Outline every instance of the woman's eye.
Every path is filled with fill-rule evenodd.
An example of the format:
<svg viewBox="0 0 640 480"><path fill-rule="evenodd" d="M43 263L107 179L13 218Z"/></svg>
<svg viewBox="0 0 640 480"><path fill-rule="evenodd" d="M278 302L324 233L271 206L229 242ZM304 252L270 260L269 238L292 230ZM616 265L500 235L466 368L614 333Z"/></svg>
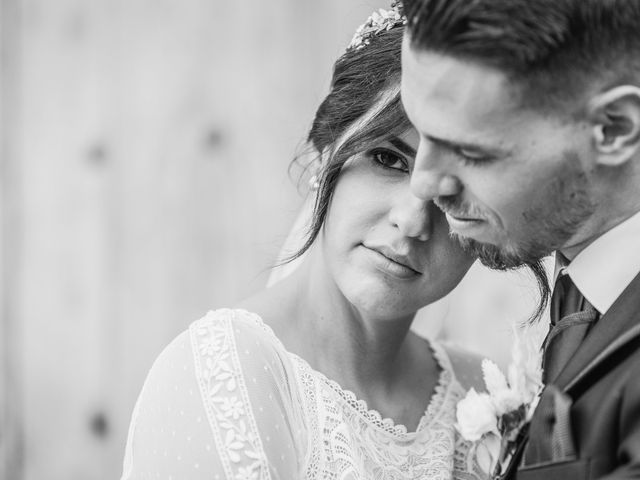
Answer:
<svg viewBox="0 0 640 480"><path fill-rule="evenodd" d="M399 170L404 172L408 172L409 168L407 163L405 159L399 154L393 151L384 149L385 150L375 150L370 153L374 161L380 165L385 168Z"/></svg>

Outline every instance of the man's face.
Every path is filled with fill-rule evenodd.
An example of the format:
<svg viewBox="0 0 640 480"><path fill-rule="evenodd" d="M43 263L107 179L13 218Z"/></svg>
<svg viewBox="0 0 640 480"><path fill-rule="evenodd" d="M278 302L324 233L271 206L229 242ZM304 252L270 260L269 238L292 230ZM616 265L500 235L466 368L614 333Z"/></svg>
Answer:
<svg viewBox="0 0 640 480"><path fill-rule="evenodd" d="M480 256L484 263L497 268L514 267L526 261L539 259L552 251L582 240L580 229L594 211L590 174L588 129L580 122L523 108L517 91L500 70L429 51L418 51L410 47L406 37L402 53L402 99L407 115L419 133L420 141L411 180L412 193L423 199L432 199L446 214L452 233Z"/></svg>

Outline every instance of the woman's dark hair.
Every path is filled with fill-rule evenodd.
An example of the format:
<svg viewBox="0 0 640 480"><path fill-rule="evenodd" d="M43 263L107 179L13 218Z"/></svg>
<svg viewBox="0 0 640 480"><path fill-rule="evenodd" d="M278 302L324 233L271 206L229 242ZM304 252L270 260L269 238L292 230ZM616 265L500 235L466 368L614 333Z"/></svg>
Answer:
<svg viewBox="0 0 640 480"><path fill-rule="evenodd" d="M286 261L294 260L308 250L322 229L337 181L344 163L351 157L392 136L398 136L411 128L401 103L400 94L401 48L404 28L401 25L373 36L368 44L358 49L350 49L338 59L334 66L330 91L317 110L307 141L323 162L312 220L305 244Z"/></svg>
<svg viewBox="0 0 640 480"><path fill-rule="evenodd" d="M534 312L529 316L528 323L533 324L542 318L550 299L552 291L543 260L533 260L526 263L525 265L529 270L537 284L539 296L540 298Z"/></svg>

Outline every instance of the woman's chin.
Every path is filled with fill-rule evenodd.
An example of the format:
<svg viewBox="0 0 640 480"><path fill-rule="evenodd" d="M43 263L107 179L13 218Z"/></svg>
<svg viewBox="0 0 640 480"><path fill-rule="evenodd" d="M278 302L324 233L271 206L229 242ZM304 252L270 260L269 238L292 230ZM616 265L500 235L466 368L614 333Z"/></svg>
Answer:
<svg viewBox="0 0 640 480"><path fill-rule="evenodd" d="M370 281L368 282L362 282L355 288L343 292L350 303L361 313L372 317L393 319L415 314L417 310L421 307L421 303L412 295L408 292L404 292L400 289L390 289L388 285Z"/></svg>

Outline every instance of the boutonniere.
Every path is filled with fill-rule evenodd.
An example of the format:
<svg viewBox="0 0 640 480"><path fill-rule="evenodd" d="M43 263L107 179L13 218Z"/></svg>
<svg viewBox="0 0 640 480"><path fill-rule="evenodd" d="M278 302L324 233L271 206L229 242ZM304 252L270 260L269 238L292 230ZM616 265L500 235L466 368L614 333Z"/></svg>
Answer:
<svg viewBox="0 0 640 480"><path fill-rule="evenodd" d="M472 388L458 404L456 414L457 423L456 427L465 440L472 442L477 464L487 476L497 478L502 474L516 451L518 435L531 418L538 402L543 386L542 382L541 355L540 347L532 330L528 328L520 333L516 332L512 353L512 358L506 377L495 363L487 359L483 360L482 367L486 392L478 392Z"/></svg>

